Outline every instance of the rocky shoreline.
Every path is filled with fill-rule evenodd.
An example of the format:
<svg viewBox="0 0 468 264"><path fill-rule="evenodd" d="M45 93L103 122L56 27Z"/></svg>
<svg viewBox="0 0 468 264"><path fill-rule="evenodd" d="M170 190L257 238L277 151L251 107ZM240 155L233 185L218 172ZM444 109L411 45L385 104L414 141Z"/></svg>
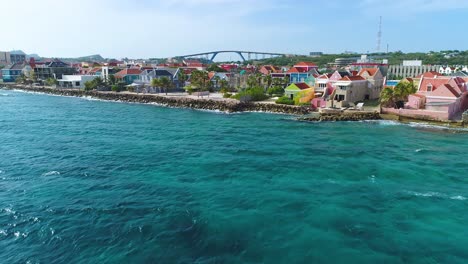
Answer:
<svg viewBox="0 0 468 264"><path fill-rule="evenodd" d="M378 120L382 119L379 113L377 112L348 111L350 112L346 112L323 113L319 113L298 118L299 121L321 122L324 121L352 121L373 120Z"/></svg>
<svg viewBox="0 0 468 264"><path fill-rule="evenodd" d="M242 102L227 100L194 99L188 98L173 98L159 95L149 94L121 93L93 91L87 91L75 89L60 89L44 87L35 87L19 85L2 84L7 89L15 89L25 91L65 96L84 97L90 97L102 100L134 103L151 104L156 104L164 106L180 108L189 108L194 109L219 111L231 113L240 112L262 112L277 113L297 115L304 115L312 112L311 108L285 105L250 102Z"/></svg>

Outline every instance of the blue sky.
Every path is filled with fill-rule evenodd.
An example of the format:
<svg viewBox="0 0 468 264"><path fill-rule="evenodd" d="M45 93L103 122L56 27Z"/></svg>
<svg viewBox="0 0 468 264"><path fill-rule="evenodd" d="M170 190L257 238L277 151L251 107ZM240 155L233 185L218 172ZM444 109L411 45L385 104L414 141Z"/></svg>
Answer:
<svg viewBox="0 0 468 264"><path fill-rule="evenodd" d="M465 28L468 11L468 0L309 0L282 1L274 0L88 0L73 1L53 0L16 0L1 2L2 10L12 10L12 12L2 12L2 37L0 41L0 50L21 49L28 53L37 53L42 56L73 57L94 54L117 58L128 57L133 58L166 57L215 50L229 49L278 52L292 54L306 54L311 51L322 51L326 53L339 53L347 50L361 53L375 51L379 16L383 16L382 51L388 43L390 51L401 50L407 52L452 49L467 50L468 37Z"/></svg>

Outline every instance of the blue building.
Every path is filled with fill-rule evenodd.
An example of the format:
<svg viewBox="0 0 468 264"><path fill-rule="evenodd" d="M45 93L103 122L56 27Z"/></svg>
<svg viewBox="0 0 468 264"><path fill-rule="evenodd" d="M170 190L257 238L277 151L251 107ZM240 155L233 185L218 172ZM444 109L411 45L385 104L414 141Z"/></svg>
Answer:
<svg viewBox="0 0 468 264"><path fill-rule="evenodd" d="M23 63L17 63L10 65L2 69L2 74L3 82L7 83L8 82L15 82L18 77L20 77L26 65Z"/></svg>

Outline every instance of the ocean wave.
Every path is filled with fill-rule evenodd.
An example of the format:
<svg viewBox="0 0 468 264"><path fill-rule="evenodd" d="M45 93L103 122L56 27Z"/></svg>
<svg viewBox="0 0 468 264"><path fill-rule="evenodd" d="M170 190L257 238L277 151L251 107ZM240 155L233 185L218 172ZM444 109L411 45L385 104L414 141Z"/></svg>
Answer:
<svg viewBox="0 0 468 264"><path fill-rule="evenodd" d="M56 175L60 175L60 172L56 171L50 171L41 175L44 176L49 176Z"/></svg>
<svg viewBox="0 0 468 264"><path fill-rule="evenodd" d="M0 235L7 236L8 234L6 230L0 229Z"/></svg>
<svg viewBox="0 0 468 264"><path fill-rule="evenodd" d="M405 125L415 128L419 128L433 130L449 131L468 132L468 128L455 127L445 126L441 124L441 125L427 123L411 122L407 124L403 123Z"/></svg>
<svg viewBox="0 0 468 264"><path fill-rule="evenodd" d="M418 197L430 197L444 199L458 200L463 201L467 199L467 198L461 195L447 195L442 193L436 192L420 192L410 191L406 191L407 194Z"/></svg>

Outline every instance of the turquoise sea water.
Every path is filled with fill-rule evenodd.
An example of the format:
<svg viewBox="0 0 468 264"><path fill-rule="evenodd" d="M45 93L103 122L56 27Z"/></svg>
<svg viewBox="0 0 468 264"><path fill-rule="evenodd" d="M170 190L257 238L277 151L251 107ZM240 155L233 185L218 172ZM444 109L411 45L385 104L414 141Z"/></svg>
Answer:
<svg viewBox="0 0 468 264"><path fill-rule="evenodd" d="M51 96L0 90L0 263L468 263L468 133L462 130L451 130L389 122L304 123L293 121L291 116L256 113L227 114Z"/></svg>

